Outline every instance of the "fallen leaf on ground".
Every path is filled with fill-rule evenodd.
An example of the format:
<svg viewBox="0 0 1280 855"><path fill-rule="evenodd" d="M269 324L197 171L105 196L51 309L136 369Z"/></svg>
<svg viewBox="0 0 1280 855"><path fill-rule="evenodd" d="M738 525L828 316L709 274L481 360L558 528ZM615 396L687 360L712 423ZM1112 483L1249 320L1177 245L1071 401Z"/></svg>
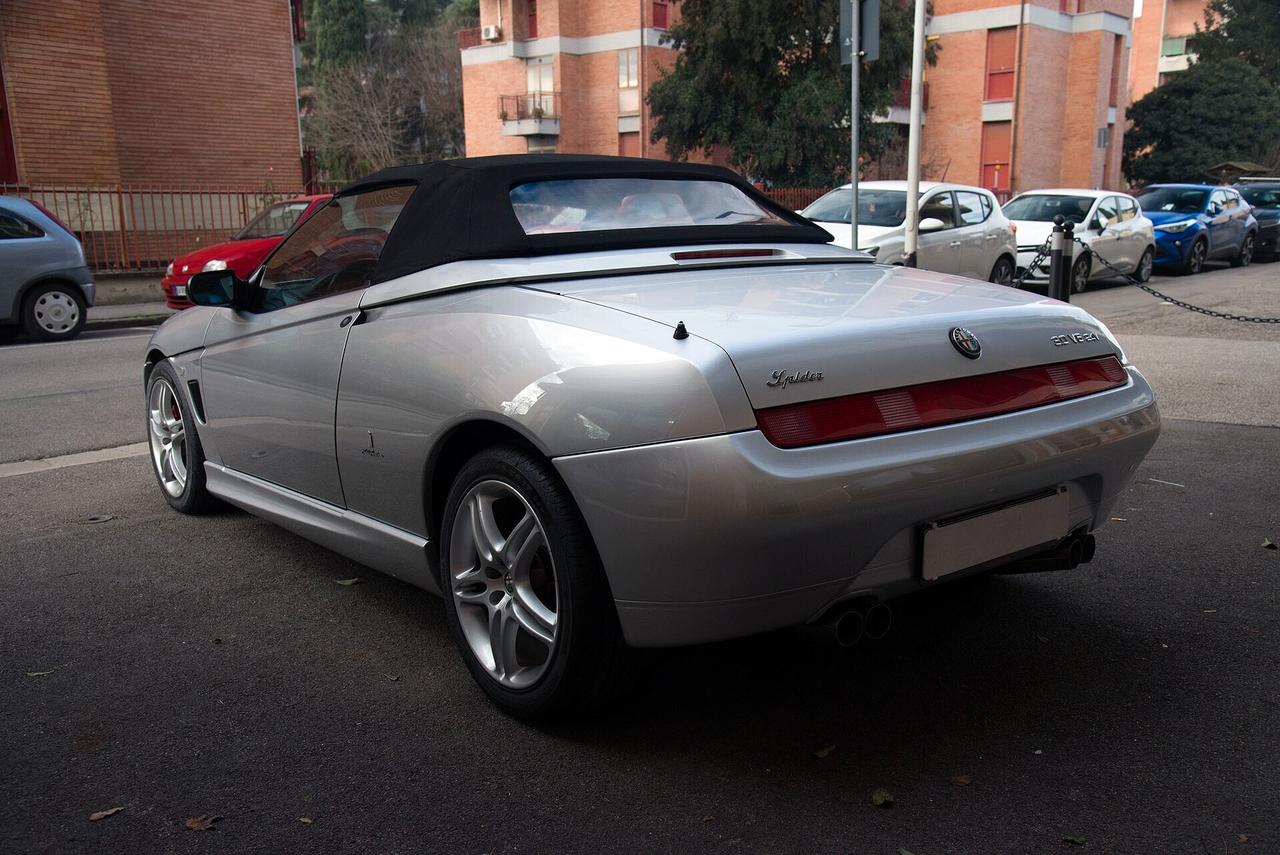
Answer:
<svg viewBox="0 0 1280 855"><path fill-rule="evenodd" d="M306 824L314 824L314 819L307 817L299 817L299 822Z"/></svg>
<svg viewBox="0 0 1280 855"><path fill-rule="evenodd" d="M1113 517L1111 517L1110 520L1116 522L1122 522L1127 521L1127 518Z"/></svg>
<svg viewBox="0 0 1280 855"><path fill-rule="evenodd" d="M882 787L876 787L871 794L871 800L872 804L878 807L888 807L893 805L894 801L893 795L886 789Z"/></svg>
<svg viewBox="0 0 1280 855"><path fill-rule="evenodd" d="M92 822L96 822L115 814L124 810L125 806L117 806L105 810L94 812L88 816L88 820Z"/></svg>
<svg viewBox="0 0 1280 855"><path fill-rule="evenodd" d="M362 583L363 580L359 577L349 578L351 579L332 580L337 584L344 586L353 586Z"/></svg>
<svg viewBox="0 0 1280 855"><path fill-rule="evenodd" d="M1034 749L1033 754L1038 756L1043 754L1042 750L1040 749Z"/></svg>
<svg viewBox="0 0 1280 855"><path fill-rule="evenodd" d="M1064 836L1063 841L1074 845L1081 846L1087 842L1086 838L1080 835Z"/></svg>
<svg viewBox="0 0 1280 855"><path fill-rule="evenodd" d="M213 830L214 823L222 818L219 816L204 815L194 818L190 818L185 821L185 827L190 830L203 832Z"/></svg>
<svg viewBox="0 0 1280 855"><path fill-rule="evenodd" d="M400 675L396 674L384 673L384 677L390 681L395 682L401 679Z"/></svg>
<svg viewBox="0 0 1280 855"><path fill-rule="evenodd" d="M1236 837L1238 842L1243 844L1244 843L1248 843L1250 838L1247 834L1240 833L1236 835Z"/></svg>
<svg viewBox="0 0 1280 855"><path fill-rule="evenodd" d="M970 776L962 774L954 776L950 779L952 784L958 786L967 786L972 783Z"/></svg>
<svg viewBox="0 0 1280 855"><path fill-rule="evenodd" d="M820 759L826 757L834 751L836 747L835 745L826 745L814 752L814 756Z"/></svg>
<svg viewBox="0 0 1280 855"><path fill-rule="evenodd" d="M900 847L898 851L898 855L913 855L915 854L906 849Z"/></svg>
<svg viewBox="0 0 1280 855"><path fill-rule="evenodd" d="M1275 550L1280 549L1280 546L1279 546L1268 538L1264 538L1261 545L1264 549Z"/></svg>
<svg viewBox="0 0 1280 855"><path fill-rule="evenodd" d="M1043 635L1037 635L1036 638L1041 643L1048 643L1049 638Z"/></svg>
<svg viewBox="0 0 1280 855"><path fill-rule="evenodd" d="M43 671L25 672L27 677L39 677L51 675L55 670L46 670L48 671Z"/></svg>
<svg viewBox="0 0 1280 855"><path fill-rule="evenodd" d="M712 815L705 815L701 818L703 822L709 822L714 820L716 818Z"/></svg>
<svg viewBox="0 0 1280 855"><path fill-rule="evenodd" d="M1217 613L1218 609L1205 609L1201 611L1205 614L1212 614Z"/></svg>
<svg viewBox="0 0 1280 855"><path fill-rule="evenodd" d="M114 516L110 514L96 514L89 516L84 519L84 522L88 524L97 524L113 520Z"/></svg>

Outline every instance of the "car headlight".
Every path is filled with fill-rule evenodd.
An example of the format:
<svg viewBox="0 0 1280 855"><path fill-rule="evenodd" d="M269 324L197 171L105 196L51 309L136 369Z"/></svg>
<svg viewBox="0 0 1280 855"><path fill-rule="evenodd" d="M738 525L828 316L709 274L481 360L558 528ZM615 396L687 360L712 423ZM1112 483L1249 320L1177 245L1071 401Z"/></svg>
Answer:
<svg viewBox="0 0 1280 855"><path fill-rule="evenodd" d="M1167 233L1180 233L1195 225L1197 221L1192 219L1155 226L1157 231L1163 231Z"/></svg>
<svg viewBox="0 0 1280 855"><path fill-rule="evenodd" d="M202 272L226 270L228 266L226 260L220 259L214 259L207 262L202 268Z"/></svg>
<svg viewBox="0 0 1280 855"><path fill-rule="evenodd" d="M173 276L174 272L174 263L170 262L166 269L166 276Z"/></svg>

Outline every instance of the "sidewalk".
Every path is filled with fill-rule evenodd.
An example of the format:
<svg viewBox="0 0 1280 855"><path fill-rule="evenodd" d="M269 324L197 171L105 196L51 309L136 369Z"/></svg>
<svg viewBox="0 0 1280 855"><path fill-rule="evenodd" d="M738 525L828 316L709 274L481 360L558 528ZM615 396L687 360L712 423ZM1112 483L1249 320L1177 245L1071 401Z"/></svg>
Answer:
<svg viewBox="0 0 1280 855"><path fill-rule="evenodd" d="M153 302L106 305L96 305L88 309L87 326L100 329L104 328L158 324L176 312L161 301Z"/></svg>

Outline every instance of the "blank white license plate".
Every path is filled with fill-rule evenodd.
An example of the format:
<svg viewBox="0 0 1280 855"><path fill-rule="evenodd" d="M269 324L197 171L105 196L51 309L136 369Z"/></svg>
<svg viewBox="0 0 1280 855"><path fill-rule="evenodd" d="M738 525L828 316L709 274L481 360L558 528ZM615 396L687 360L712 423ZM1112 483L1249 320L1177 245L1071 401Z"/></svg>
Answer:
<svg viewBox="0 0 1280 855"><path fill-rule="evenodd" d="M177 285L172 287L173 295L177 297L185 297L187 293L187 286Z"/></svg>
<svg viewBox="0 0 1280 855"><path fill-rule="evenodd" d="M979 564L1037 546L1056 543L1069 533L1069 495L1064 491L1043 498L1032 500L991 512L945 524L930 526L924 531L922 573L925 580L932 581Z"/></svg>

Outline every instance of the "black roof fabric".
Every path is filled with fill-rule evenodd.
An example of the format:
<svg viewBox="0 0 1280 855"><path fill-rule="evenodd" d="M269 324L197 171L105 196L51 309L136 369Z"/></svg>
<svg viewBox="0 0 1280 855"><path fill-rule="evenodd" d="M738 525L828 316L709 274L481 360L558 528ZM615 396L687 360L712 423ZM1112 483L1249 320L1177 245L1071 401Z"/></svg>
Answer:
<svg viewBox="0 0 1280 855"><path fill-rule="evenodd" d="M512 155L442 161L382 169L341 189L339 197L383 186L411 183L417 186L388 237L372 281L380 282L446 263L465 259L508 258L600 250L714 243L827 243L833 239L827 231L772 201L730 170L715 166L618 157L549 154L543 155ZM765 209L788 221L788 225L750 224L702 225L526 235L516 217L509 195L511 188L527 181L603 177L712 180L732 184Z"/></svg>

